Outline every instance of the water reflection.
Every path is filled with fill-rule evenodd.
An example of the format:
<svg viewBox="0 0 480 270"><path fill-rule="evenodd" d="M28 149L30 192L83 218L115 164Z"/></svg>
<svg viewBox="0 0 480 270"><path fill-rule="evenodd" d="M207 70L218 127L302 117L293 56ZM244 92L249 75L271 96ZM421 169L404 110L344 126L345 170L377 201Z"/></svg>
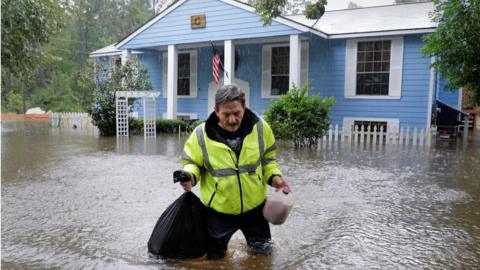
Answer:
<svg viewBox="0 0 480 270"><path fill-rule="evenodd" d="M148 257L146 244L157 219L166 207L182 193L181 189L172 183L171 172L180 167L179 157L185 137L160 135L155 139L144 140L143 136L132 136L125 140L82 133L78 130L68 132L36 122L4 121L2 125L2 269L54 268L75 269L363 269L476 269L480 263L480 157L477 147L466 148L452 145L440 145L429 150L422 147L323 146L316 150L295 150L281 143L279 153L283 171L294 187L295 206L285 225L271 227L275 246L273 256L256 256L248 253L242 233L233 235L227 258L213 262L202 259L173 262L159 261Z"/></svg>

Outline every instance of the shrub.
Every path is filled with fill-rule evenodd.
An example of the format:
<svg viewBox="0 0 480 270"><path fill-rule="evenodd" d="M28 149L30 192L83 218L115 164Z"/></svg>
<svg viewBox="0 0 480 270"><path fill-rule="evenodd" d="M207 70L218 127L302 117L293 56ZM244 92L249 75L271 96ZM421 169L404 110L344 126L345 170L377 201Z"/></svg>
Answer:
<svg viewBox="0 0 480 270"><path fill-rule="evenodd" d="M286 94L280 98L273 101L270 108L265 113L265 118L270 124L277 138L289 140L293 140L295 148L307 147L311 148L316 146L319 139L325 135L329 128L330 122L328 115L330 108L335 102L334 97L323 98L318 94L307 97L307 92L310 88L310 83L308 82L301 90L295 86Z"/></svg>
<svg viewBox="0 0 480 270"><path fill-rule="evenodd" d="M100 134L104 136L115 135L116 133L116 114L115 91L147 91L153 88L149 81L148 71L144 68L139 66L138 62L134 61L129 61L120 67L113 68L109 66L99 65L97 68L98 73L96 74L97 86L94 93L94 103L92 109L88 111L92 116L93 124L98 127ZM129 105L132 105L134 101L133 99L129 99Z"/></svg>

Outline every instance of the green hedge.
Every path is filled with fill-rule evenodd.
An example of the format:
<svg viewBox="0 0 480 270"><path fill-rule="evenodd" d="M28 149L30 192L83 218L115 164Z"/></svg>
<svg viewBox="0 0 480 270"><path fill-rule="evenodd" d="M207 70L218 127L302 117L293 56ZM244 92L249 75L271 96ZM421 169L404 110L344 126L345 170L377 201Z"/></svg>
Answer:
<svg viewBox="0 0 480 270"><path fill-rule="evenodd" d="M192 132L194 128L203 121L198 120L192 121L194 122L188 121L178 120L160 119L156 119L156 133L177 133L180 126L182 132ZM129 119L129 131L133 134L139 134L143 132L144 123L143 119Z"/></svg>
<svg viewBox="0 0 480 270"><path fill-rule="evenodd" d="M330 119L328 115L331 107L335 102L334 97L322 98L319 94L308 96L307 94L311 84L308 82L301 90L294 85L286 94L279 98L272 101L271 108L265 111L265 118L270 125L277 138L288 140L293 140L296 149L306 147L311 148L316 147L318 140L324 136L329 129Z"/></svg>

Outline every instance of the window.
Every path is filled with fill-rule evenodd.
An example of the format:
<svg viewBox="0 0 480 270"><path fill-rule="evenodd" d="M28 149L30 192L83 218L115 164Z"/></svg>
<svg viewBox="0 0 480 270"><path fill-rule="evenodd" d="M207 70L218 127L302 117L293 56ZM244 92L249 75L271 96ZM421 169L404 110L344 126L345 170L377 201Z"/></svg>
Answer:
<svg viewBox="0 0 480 270"><path fill-rule="evenodd" d="M403 60L403 37L393 37L389 38L375 38L353 39L346 41L345 70L345 98L360 98L395 99L399 99L401 95Z"/></svg>
<svg viewBox="0 0 480 270"><path fill-rule="evenodd" d="M276 47L272 48L271 61L271 95L281 95L287 93L289 86L289 46L285 47Z"/></svg>
<svg viewBox="0 0 480 270"><path fill-rule="evenodd" d="M177 64L178 68L177 77L177 94L178 98L196 98L197 94L197 51L183 51L178 53L178 60ZM166 97L167 95L167 82L168 60L168 54L163 52L163 96Z"/></svg>
<svg viewBox="0 0 480 270"><path fill-rule="evenodd" d="M181 53L183 54L178 54L178 74L177 91L177 95L182 96L186 96L190 95L190 54L188 53Z"/></svg>
<svg viewBox="0 0 480 270"><path fill-rule="evenodd" d="M343 128L346 128L348 130L351 128L360 128L357 130L369 131L373 132L376 127L377 132L398 132L399 128L399 118L374 118L352 117L344 117L343 122Z"/></svg>
<svg viewBox="0 0 480 270"><path fill-rule="evenodd" d="M380 132L386 132L387 130L387 122L385 121L354 121L354 124L355 130L363 131L367 131L371 132L375 131Z"/></svg>
<svg viewBox="0 0 480 270"><path fill-rule="evenodd" d="M383 41L376 41L358 42L357 55L357 70L356 95L388 95L389 76L390 68L390 52L391 40L385 40Z"/></svg>
<svg viewBox="0 0 480 270"><path fill-rule="evenodd" d="M262 48L262 83L261 98L272 98L279 97L287 92L289 88L289 80L290 48L288 44L278 44L274 45L264 45ZM301 87L305 84L308 78L308 67L309 63L308 50L308 43L302 43L301 58L301 76L300 81Z"/></svg>

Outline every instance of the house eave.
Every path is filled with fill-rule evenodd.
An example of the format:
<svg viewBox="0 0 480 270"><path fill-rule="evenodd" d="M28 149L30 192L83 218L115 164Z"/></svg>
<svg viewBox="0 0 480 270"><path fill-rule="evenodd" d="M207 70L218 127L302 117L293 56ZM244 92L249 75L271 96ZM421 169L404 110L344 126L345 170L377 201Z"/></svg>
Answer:
<svg viewBox="0 0 480 270"><path fill-rule="evenodd" d="M328 36L329 39L335 39L354 38L373 37L388 36L399 35L422 34L426 34L430 33L435 32L437 28L436 27L433 27L429 28L408 29L396 30L379 31L365 32L351 33L333 34Z"/></svg>

